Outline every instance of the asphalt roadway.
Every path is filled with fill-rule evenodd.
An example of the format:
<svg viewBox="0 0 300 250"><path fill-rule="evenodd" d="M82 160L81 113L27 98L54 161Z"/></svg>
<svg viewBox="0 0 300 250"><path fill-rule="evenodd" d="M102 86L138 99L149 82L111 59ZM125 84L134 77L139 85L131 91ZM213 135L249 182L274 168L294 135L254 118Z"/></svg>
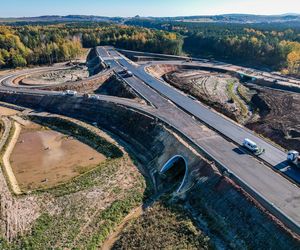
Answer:
<svg viewBox="0 0 300 250"><path fill-rule="evenodd" d="M299 229L300 221L300 195L298 187L265 164L266 162L273 166L286 163L286 153L258 136L251 131L215 112L199 102L193 100L181 92L148 74L143 66L138 66L119 54L114 48L108 47L98 47L97 51L104 61L117 71L122 70L124 67L133 72L134 77L125 78L126 82L140 94L153 104L157 108L155 112L156 116L168 123L210 155L217 162L224 166L232 173L246 184L256 193L293 222ZM261 160L244 151L240 146L244 138L249 138L256 142L260 147L264 148L266 152L260 156ZM203 123L212 129L203 129ZM192 117L198 118L201 122Z"/></svg>
<svg viewBox="0 0 300 250"><path fill-rule="evenodd" d="M260 156L260 158L273 166L286 162L286 153L255 134L251 131L243 127L229 119L213 111L206 106L190 98L186 95L165 83L155 78L146 72L145 67L136 67L123 58L120 57L116 51L110 48L109 52L115 58L122 58L117 60L121 65L125 67L145 83L178 106L220 133L241 146L244 139L248 138L257 143L259 147L265 149L265 153Z"/></svg>
<svg viewBox="0 0 300 250"><path fill-rule="evenodd" d="M300 230L300 200L299 187L294 184L267 166L263 161L256 158L249 154L239 147L239 145L245 137L249 137L266 149L266 153L262 156L265 161L277 164L285 161L285 153L262 139L256 136L250 131L233 122L203 105L191 99L184 94L161 81L147 74L144 68L133 63L122 56L111 47L97 47L98 55L117 72L121 71L125 67L134 73L134 77L123 78L129 85L155 107L138 104L132 101L120 98L107 96L99 96L100 100L119 103L123 105L135 108L158 118L173 127L179 133L187 138L213 159L217 163L227 168L229 172L240 180L255 194L256 198L259 197L265 202L270 205L268 209L281 219L299 234ZM40 90L34 89L14 88L10 82L20 74L13 73L10 75L0 77L0 82L8 86L1 86L0 90L5 92L10 91L28 93L35 95L60 95L63 93L57 92ZM195 119L196 116L199 120Z"/></svg>

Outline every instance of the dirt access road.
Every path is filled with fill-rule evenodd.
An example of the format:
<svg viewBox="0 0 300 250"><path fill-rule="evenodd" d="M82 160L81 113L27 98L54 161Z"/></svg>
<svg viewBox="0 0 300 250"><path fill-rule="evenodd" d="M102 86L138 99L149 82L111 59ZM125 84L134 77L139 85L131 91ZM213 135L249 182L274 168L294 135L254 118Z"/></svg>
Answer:
<svg viewBox="0 0 300 250"><path fill-rule="evenodd" d="M10 185L14 193L18 195L22 193L22 192L19 186L10 163L10 157L13 150L17 142L19 135L21 131L21 127L18 123L14 122L15 131L7 147L2 159L5 171L6 174L8 179L9 179Z"/></svg>

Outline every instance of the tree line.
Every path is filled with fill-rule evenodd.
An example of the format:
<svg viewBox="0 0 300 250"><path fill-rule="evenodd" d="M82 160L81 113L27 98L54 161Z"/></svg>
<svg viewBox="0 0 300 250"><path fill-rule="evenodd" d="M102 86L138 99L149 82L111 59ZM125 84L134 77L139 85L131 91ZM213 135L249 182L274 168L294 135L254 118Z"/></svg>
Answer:
<svg viewBox="0 0 300 250"><path fill-rule="evenodd" d="M88 22L86 23L52 24L44 25L40 24L30 25L22 25L0 26L0 68L9 67L23 67L27 65L46 64L50 64L74 59L82 53L82 48L88 48L100 45L113 45L117 47L128 49L180 55L183 43L183 37L173 32L162 31L145 28L127 26L125 25L118 25L103 23L96 23Z"/></svg>
<svg viewBox="0 0 300 250"><path fill-rule="evenodd" d="M194 56L215 58L235 63L244 64L260 68L264 67L274 70L280 70L286 74L300 76L300 24L295 23L287 24L238 24L180 22L136 19L132 19L124 25L118 25L109 23L89 22L81 22L75 23L22 25L0 26L0 67L20 67L37 64L49 64L74 59L82 52L82 48L88 48L100 45L112 45L120 48L160 53L179 55L184 52Z"/></svg>
<svg viewBox="0 0 300 250"><path fill-rule="evenodd" d="M266 24L268 23L254 24L198 23L192 22L169 22L154 20L133 19L126 24L133 25L180 33L184 38L183 50L193 56L206 57L214 58L231 62L236 63L249 65L255 67L265 67L274 70L280 70L282 73L300 76L300 23L294 23Z"/></svg>
<svg viewBox="0 0 300 250"><path fill-rule="evenodd" d="M20 28L16 28L4 26L0 26L0 68L8 67L13 68L36 64L50 64L63 61L74 59L82 52L82 48L80 40L76 37L72 36L57 36L51 32L45 32L45 28L37 26L38 27L31 27L29 26Z"/></svg>

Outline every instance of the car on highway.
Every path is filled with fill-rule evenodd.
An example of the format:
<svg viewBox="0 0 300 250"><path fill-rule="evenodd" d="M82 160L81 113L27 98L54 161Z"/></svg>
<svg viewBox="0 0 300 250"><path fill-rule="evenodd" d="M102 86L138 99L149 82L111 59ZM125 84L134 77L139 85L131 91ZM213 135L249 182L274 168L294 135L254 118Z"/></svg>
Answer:
<svg viewBox="0 0 300 250"><path fill-rule="evenodd" d="M85 93L84 95L83 93L83 98L89 99L91 96L91 94Z"/></svg>
<svg viewBox="0 0 300 250"><path fill-rule="evenodd" d="M133 75L134 74L130 71L127 71L126 76L127 77L132 77Z"/></svg>
<svg viewBox="0 0 300 250"><path fill-rule="evenodd" d="M127 70L126 68L125 70L123 70L117 73L121 76L124 77L132 77L133 75L133 73L132 72Z"/></svg>
<svg viewBox="0 0 300 250"><path fill-rule="evenodd" d="M78 94L77 91L69 90L67 90L63 92L64 95L69 96L76 96Z"/></svg>
<svg viewBox="0 0 300 250"><path fill-rule="evenodd" d="M254 154L258 156L258 155L262 154L265 150L257 146L257 144L251 140L247 138L245 138L242 145L249 150Z"/></svg>
<svg viewBox="0 0 300 250"><path fill-rule="evenodd" d="M87 98L97 100L99 99L99 96L94 94L93 95L89 95L89 97Z"/></svg>

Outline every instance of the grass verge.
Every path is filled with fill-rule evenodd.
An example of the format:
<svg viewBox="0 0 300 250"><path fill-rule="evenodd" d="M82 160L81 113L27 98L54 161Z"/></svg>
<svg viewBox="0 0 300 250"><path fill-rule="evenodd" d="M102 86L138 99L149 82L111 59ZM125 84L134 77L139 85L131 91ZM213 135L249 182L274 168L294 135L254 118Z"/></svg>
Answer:
<svg viewBox="0 0 300 250"><path fill-rule="evenodd" d="M202 234L196 227L183 208L179 205L169 205L165 200L156 203L150 208L140 217L134 220L128 225L115 243L112 249L211 249L209 238Z"/></svg>
<svg viewBox="0 0 300 250"><path fill-rule="evenodd" d="M248 109L245 105L235 93L234 89L235 83L236 82L232 81L228 83L227 88L227 92L228 94L230 99L237 103L240 108L241 114L243 118L247 118L248 114Z"/></svg>
<svg viewBox="0 0 300 250"><path fill-rule="evenodd" d="M132 209L142 204L145 194L145 182L143 177L135 171L126 175L132 176L135 175L130 188L125 186L120 186L118 181L120 176L127 177L122 174L124 166L120 163L121 159L112 160L107 164L95 169L71 182L56 188L46 191L54 196L56 204L61 208L57 212L51 213L46 209L35 222L31 231L27 235L19 237L6 247L7 243L3 241L3 249L66 249L95 249L99 247L105 239L114 229L127 215ZM90 195L98 195L94 199L87 197ZM108 200L102 202L102 198ZM108 195L102 196L103 192ZM82 193L78 191L87 190ZM96 204L93 200L97 200ZM45 198L49 197L48 194Z"/></svg>

